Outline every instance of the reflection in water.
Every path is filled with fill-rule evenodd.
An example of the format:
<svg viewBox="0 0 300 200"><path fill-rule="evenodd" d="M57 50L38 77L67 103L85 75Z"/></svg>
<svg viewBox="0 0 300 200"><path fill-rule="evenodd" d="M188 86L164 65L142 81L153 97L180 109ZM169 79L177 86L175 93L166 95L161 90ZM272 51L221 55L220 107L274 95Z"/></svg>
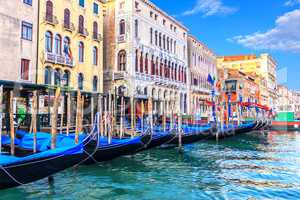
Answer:
<svg viewBox="0 0 300 200"><path fill-rule="evenodd" d="M55 185L49 186L46 179L24 186L0 192L0 199L8 199L12 200L23 199L53 199L57 200L80 199L120 199L124 200L143 199L231 199L300 199L300 133L275 132L263 133L256 132L237 136L217 142L213 141L199 143L185 146L181 154L175 149L156 149L144 152L134 156L129 156L91 166L82 166L74 170L68 170L55 175Z"/></svg>

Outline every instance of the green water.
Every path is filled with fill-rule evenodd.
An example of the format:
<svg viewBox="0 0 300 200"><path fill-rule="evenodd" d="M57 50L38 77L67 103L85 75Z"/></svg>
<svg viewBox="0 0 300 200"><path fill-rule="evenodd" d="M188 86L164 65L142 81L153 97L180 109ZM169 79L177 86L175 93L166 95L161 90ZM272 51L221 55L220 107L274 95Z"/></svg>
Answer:
<svg viewBox="0 0 300 200"><path fill-rule="evenodd" d="M176 149L156 149L144 152L134 156L123 157L112 161L86 167L84 166L62 172L54 176L55 180L54 185L49 185L45 179L28 185L8 190L0 191L0 199L11 200L29 199L64 200L89 200L93 199L116 200L127 200L140 199L150 200L215 199L293 199L300 199L300 133L268 132L270 133L251 133L230 138L219 142L202 142L186 146L180 155Z"/></svg>

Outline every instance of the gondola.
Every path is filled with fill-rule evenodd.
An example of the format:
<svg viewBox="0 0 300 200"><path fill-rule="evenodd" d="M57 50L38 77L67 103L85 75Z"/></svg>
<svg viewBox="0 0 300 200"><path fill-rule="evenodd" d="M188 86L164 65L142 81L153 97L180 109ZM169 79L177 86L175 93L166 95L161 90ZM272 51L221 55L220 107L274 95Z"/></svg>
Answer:
<svg viewBox="0 0 300 200"><path fill-rule="evenodd" d="M223 130L219 131L214 133L214 136L210 139L217 139L215 138L222 139L243 133L250 132L256 129L257 125L258 125L257 122L253 122L253 123L242 124L238 126L231 125L228 127L224 126ZM220 127L219 128L220 130Z"/></svg>
<svg viewBox="0 0 300 200"><path fill-rule="evenodd" d="M90 159L86 160L87 161L83 164L87 164L87 165L99 162L111 160L118 157L126 155L130 155L143 150L147 148L151 141L152 137L150 130L151 129L147 129L146 131L139 136L137 136L133 138L129 137L117 138L113 138L111 139L111 143L108 142L108 138L106 137L101 137L96 151Z"/></svg>
<svg viewBox="0 0 300 200"><path fill-rule="evenodd" d="M50 176L58 172L66 169L85 161L87 159L94 153L97 146L99 136L96 133L94 128L90 135L77 145L67 146L58 145L57 149L52 149L31 155L23 157L18 157L5 154L0 154L0 189L4 189L18 186L36 181ZM62 143L66 142L67 138L60 141Z"/></svg>
<svg viewBox="0 0 300 200"><path fill-rule="evenodd" d="M188 144L196 142L201 140L208 139L212 137L212 132L216 131L215 130L215 128L210 126L200 127L194 127L184 126L182 127L182 131L181 140L182 144ZM178 130L176 137L175 137L170 141L166 144L179 145L179 139L180 135Z"/></svg>

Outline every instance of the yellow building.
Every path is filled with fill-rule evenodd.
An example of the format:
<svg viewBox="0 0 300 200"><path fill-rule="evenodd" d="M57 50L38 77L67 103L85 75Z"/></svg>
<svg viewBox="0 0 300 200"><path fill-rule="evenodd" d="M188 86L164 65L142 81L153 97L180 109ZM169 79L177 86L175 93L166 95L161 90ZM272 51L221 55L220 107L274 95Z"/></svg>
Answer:
<svg viewBox="0 0 300 200"><path fill-rule="evenodd" d="M240 55L228 56L218 57L217 62L218 69L223 70L230 69L234 69L239 70L245 74L249 74L254 77L259 85L260 89L260 100L261 104L266 105L272 108L276 107L275 106L276 96L275 92L276 84L276 70L277 64L272 57L268 54L262 54L258 57L255 55Z"/></svg>
<svg viewBox="0 0 300 200"><path fill-rule="evenodd" d="M44 1L39 1L39 29L38 52L38 65L37 84L59 85L67 87L71 89L80 89L86 92L103 92L103 44L102 40L103 30L103 2L99 0L79 0L75 1L65 0L48 0Z"/></svg>

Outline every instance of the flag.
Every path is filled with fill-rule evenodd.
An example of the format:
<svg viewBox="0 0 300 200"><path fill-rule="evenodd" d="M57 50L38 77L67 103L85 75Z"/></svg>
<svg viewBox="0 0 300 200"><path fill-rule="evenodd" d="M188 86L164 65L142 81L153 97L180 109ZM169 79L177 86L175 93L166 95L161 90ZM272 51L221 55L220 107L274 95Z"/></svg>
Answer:
<svg viewBox="0 0 300 200"><path fill-rule="evenodd" d="M64 52L72 61L73 59L72 52L69 44L65 44L64 47Z"/></svg>
<svg viewBox="0 0 300 200"><path fill-rule="evenodd" d="M216 79L212 77L211 74L208 74L207 82L211 84L212 85L214 85L215 80Z"/></svg>

